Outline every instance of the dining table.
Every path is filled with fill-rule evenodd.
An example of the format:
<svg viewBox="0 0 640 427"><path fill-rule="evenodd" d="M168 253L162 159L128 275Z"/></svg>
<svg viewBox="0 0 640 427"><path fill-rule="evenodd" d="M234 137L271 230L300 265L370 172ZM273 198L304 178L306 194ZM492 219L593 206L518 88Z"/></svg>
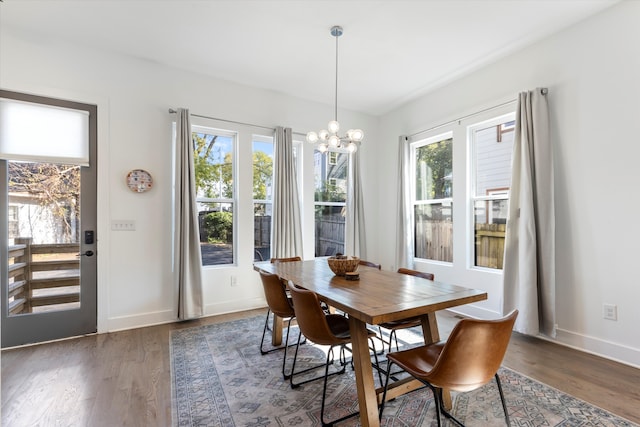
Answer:
<svg viewBox="0 0 640 427"><path fill-rule="evenodd" d="M358 269L359 280L348 280L343 276L338 276L330 269L326 256L309 260L282 263L258 262L254 263L254 270L278 275L281 279L293 282L296 286L315 292L320 300L332 307L343 312L348 316L352 345L353 358L361 425L365 427L372 426L379 426L378 407L382 397L382 387L375 388L369 345L367 325L373 325L416 317L420 317L425 344L436 342L440 340L436 316L437 311L487 299L487 292L423 278L360 265ZM411 378L406 378L390 385L387 395L387 401L424 385L420 382ZM447 406L451 405L450 394L446 390L444 395Z"/></svg>

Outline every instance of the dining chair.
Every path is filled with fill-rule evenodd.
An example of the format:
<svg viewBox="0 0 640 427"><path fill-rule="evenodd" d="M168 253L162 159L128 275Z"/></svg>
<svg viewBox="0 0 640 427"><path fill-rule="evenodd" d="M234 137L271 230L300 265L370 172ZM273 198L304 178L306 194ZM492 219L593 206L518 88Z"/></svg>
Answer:
<svg viewBox="0 0 640 427"><path fill-rule="evenodd" d="M272 263L287 262L301 261L302 260L301 257L297 256L293 257L289 257L275 258L270 258L270 262Z"/></svg>
<svg viewBox="0 0 640 427"><path fill-rule="evenodd" d="M347 363L344 350L351 351L346 345L351 343L348 319L342 315L334 314L326 314L321 308L317 294L311 291L296 287L290 280L288 286L292 299L298 325L302 334L309 340L319 345L330 346L324 363L295 373L295 366L297 358L300 340L295 352L290 380L292 389L301 385L324 377L320 419L323 426L329 426L359 414L359 412L351 413L333 421L325 422L324 415L328 376L345 373ZM310 371L321 367L325 367L324 375L302 381L298 383L294 383L293 379L295 375ZM375 366L379 376L380 384L382 384L382 376L380 372L374 341L375 331L368 330L369 341L373 347L373 354L375 358ZM334 350L336 346L340 346L339 360L341 367L338 371L329 374L329 368L334 362Z"/></svg>
<svg viewBox="0 0 640 427"><path fill-rule="evenodd" d="M370 267L376 268L379 270L381 270L381 264L379 264L363 260L359 260L359 265L362 265Z"/></svg>
<svg viewBox="0 0 640 427"><path fill-rule="evenodd" d="M477 389L495 378L502 405L507 427L510 423L508 412L498 372L509 343L514 323L519 312L515 310L505 317L495 320L485 320L466 318L459 321L454 327L447 340L421 346L407 350L386 354L390 365L395 364L430 388L434 394L438 427L441 426L441 412L458 425L464 427L462 423L445 409L442 398L442 389L460 392L467 392ZM379 417L382 418L389 381L391 368L388 367L381 405L379 411Z"/></svg>
<svg viewBox="0 0 640 427"><path fill-rule="evenodd" d="M398 330L416 327L421 325L421 319L417 316L412 318L386 322L378 325L379 334L379 338L384 344L388 344L388 351L392 351L392 342L395 342L396 350L399 350L396 330ZM424 278L428 280L434 280L434 274L405 268L399 268L396 272L403 274ZM382 329L387 329L389 332L389 336L388 341L384 339Z"/></svg>
<svg viewBox="0 0 640 427"><path fill-rule="evenodd" d="M284 349L284 353L282 367L282 373L285 380L289 379L291 373L286 373L285 368L287 356L287 348L296 344L289 345L289 336L292 319L295 318L295 313L292 300L286 293L279 276L275 274L271 274L259 271L268 307L260 347L261 354L264 355L275 351ZM264 349L264 341L269 322L271 312L274 316L278 316L287 321L287 328L285 344L278 347L267 350Z"/></svg>

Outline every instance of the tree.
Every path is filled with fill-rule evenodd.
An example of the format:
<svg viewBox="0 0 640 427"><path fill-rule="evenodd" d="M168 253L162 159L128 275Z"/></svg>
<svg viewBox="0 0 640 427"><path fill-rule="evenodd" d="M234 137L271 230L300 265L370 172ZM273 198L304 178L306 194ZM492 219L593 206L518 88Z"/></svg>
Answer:
<svg viewBox="0 0 640 427"><path fill-rule="evenodd" d="M423 168L427 176L421 175L420 171L416 171L418 177L416 185L417 196L429 199L437 199L451 196L452 153L452 139L448 139L420 147L417 151L417 168Z"/></svg>
<svg viewBox="0 0 640 427"><path fill-rule="evenodd" d="M196 192L199 196L209 198L233 198L233 180L232 157L232 153L224 153L222 147L215 145L219 136L193 132L194 163L196 186Z"/></svg>
<svg viewBox="0 0 640 427"><path fill-rule="evenodd" d="M47 209L53 216L61 227L60 241L73 242L78 241L78 228L73 222L80 218L80 167L75 165L65 165L49 163L19 162L10 161L8 165L8 192L16 194L23 194L38 201L39 205Z"/></svg>

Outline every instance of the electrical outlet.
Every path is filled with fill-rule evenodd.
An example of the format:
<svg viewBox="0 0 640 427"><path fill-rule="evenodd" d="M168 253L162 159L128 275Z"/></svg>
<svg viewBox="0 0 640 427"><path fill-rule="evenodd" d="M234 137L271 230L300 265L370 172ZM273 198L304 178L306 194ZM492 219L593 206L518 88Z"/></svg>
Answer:
<svg viewBox="0 0 640 427"><path fill-rule="evenodd" d="M230 281L231 288L232 287L236 287L237 285L237 277L235 276L231 276Z"/></svg>
<svg viewBox="0 0 640 427"><path fill-rule="evenodd" d="M617 321L617 306L612 304L603 304L603 317L604 319Z"/></svg>
<svg viewBox="0 0 640 427"><path fill-rule="evenodd" d="M135 231L135 221L133 220L113 220L111 223L111 230L114 231Z"/></svg>

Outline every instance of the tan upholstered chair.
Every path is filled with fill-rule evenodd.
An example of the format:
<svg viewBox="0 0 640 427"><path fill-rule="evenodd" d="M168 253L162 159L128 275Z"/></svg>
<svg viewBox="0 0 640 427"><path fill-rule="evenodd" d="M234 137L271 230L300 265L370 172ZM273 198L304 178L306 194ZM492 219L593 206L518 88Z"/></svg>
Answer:
<svg viewBox="0 0 640 427"><path fill-rule="evenodd" d="M413 327L420 326L421 322L419 317L412 318L389 322L383 323L378 325L379 329L379 338L384 344L388 344L388 351L391 351L392 342L395 342L396 350L399 350L396 331L398 330L411 328ZM398 273L410 275L427 279L428 280L434 280L434 275L431 273L403 268L399 268L397 271ZM382 329L386 329L389 330L389 337L388 341L384 339Z"/></svg>
<svg viewBox="0 0 640 427"><path fill-rule="evenodd" d="M349 414L339 419L328 422L324 422L324 413L328 376L343 373L347 363L344 350L350 350L345 346L351 342L348 319L341 315L335 314L326 314L321 308L319 299L314 292L296 287L292 282L288 282L288 286L294 305L298 325L302 334L309 340L319 345L330 346L325 363L321 366L325 367L324 375L297 383L293 383L294 376L307 371L317 368L317 366L295 373L295 366L299 347L296 348L290 380L292 388L317 379L324 378L321 409L321 422L323 426L330 425L359 414L359 412ZM329 374L329 367L334 361L333 349L336 345L340 347L339 361L342 366L339 371ZM382 379L374 346L373 353L375 360L375 367L378 372L382 385ZM369 330L369 339L373 347L373 339L375 332Z"/></svg>
<svg viewBox="0 0 640 427"><path fill-rule="evenodd" d="M379 264L363 260L359 260L359 265L362 265L370 267L376 268L379 270L381 270L381 264Z"/></svg>
<svg viewBox="0 0 640 427"><path fill-rule="evenodd" d="M277 350L284 350L282 369L282 373L285 380L289 378L291 374L285 372L285 367L287 355L287 348L295 344L289 345L289 334L292 320L295 316L295 312L293 308L292 301L287 295L280 279L278 275L260 272L260 276L262 283L268 307L260 347L260 351L262 355L270 353ZM271 312L274 316L278 316L287 321L287 330L285 344L281 346L268 350L264 350L264 342Z"/></svg>
<svg viewBox="0 0 640 427"><path fill-rule="evenodd" d="M387 354L389 365L395 364L430 388L434 393L438 426L441 425L440 412L461 426L464 425L445 410L442 400L442 388L458 392L467 392L477 389L495 378L504 412L506 423L509 427L509 417L500 380L497 373L506 352L518 311L514 310L509 315L497 320L462 319L456 325L446 341L425 345L407 350ZM380 409L380 418L382 417L391 368L388 366L383 399Z"/></svg>

